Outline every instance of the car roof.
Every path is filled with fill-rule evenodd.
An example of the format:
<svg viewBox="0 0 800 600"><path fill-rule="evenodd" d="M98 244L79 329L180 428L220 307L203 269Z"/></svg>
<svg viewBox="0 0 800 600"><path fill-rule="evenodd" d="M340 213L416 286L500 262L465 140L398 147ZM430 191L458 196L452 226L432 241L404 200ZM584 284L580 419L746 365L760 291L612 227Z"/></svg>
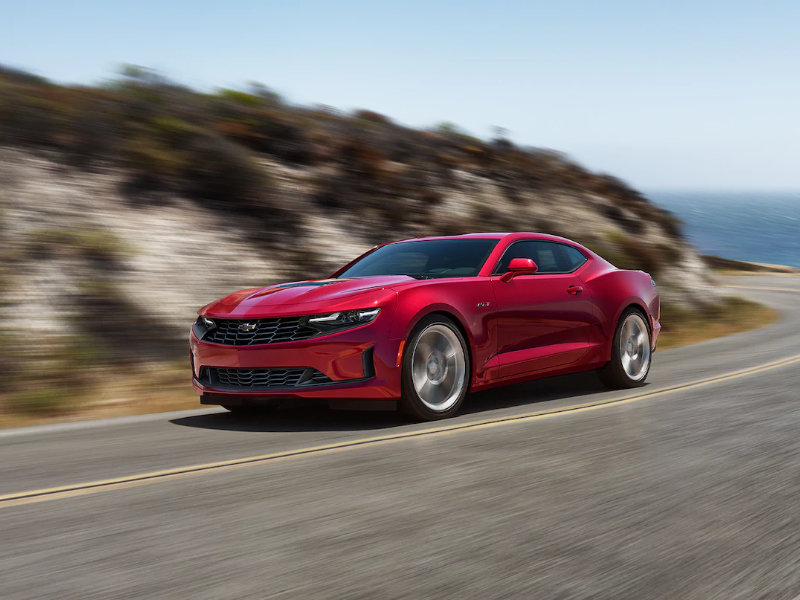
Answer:
<svg viewBox="0 0 800 600"><path fill-rule="evenodd" d="M503 240L503 243L497 243L482 266L480 274L488 275L491 267L510 244L518 240L544 240L568 244L581 250L589 260L600 257L584 246L572 240L562 237L543 233L531 232L489 232L485 233L473 233L449 236L436 236L402 239L377 245L363 255L354 259L332 274L331 277L337 277L343 272L364 256L384 246L404 242L413 242L431 240L493 239L498 240Z"/></svg>
<svg viewBox="0 0 800 600"><path fill-rule="evenodd" d="M569 239L549 234L533 232L498 232L494 233L472 233L449 236L436 236L413 238L409 238L390 243L428 240L489 239L506 239L509 241L513 241L517 239L538 239L565 242L575 245L580 245Z"/></svg>

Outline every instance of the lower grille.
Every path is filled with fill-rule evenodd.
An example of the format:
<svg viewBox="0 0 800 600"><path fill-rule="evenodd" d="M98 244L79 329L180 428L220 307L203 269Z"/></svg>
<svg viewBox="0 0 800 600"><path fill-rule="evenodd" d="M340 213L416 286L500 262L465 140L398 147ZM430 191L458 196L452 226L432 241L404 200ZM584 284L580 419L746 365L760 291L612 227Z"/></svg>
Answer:
<svg viewBox="0 0 800 600"><path fill-rule="evenodd" d="M318 370L303 367L291 368L269 368L253 369L206 367L200 379L211 386L249 390L264 390L319 385L334 382Z"/></svg>

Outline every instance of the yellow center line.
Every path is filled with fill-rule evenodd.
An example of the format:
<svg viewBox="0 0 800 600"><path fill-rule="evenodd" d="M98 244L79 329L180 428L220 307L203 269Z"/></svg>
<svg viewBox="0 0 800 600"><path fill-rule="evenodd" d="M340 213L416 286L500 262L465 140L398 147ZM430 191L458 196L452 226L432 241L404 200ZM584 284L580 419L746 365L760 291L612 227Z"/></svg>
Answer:
<svg viewBox="0 0 800 600"><path fill-rule="evenodd" d="M688 382L602 400L563 407L438 426L429 428L356 439L202 464L198 464L119 477L49 488L38 489L0 495L0 507L11 506L58 499L193 475L256 465L274 461L327 454L339 451L430 436L447 434L525 422L550 417L636 402L756 374L800 363L800 354L786 358Z"/></svg>

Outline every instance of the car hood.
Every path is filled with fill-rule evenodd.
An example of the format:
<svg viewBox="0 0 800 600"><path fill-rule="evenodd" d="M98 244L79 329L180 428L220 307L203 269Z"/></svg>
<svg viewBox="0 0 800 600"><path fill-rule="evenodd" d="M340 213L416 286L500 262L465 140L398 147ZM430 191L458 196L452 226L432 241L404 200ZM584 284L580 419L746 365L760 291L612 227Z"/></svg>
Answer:
<svg viewBox="0 0 800 600"><path fill-rule="evenodd" d="M364 308L376 304L381 295L379 291L390 289L395 286L417 281L409 276L399 275L344 279L310 280L278 284L261 288L240 290L202 308L200 314L218 317L230 316L235 317L254 317L296 313L312 313L327 310L347 310L350 299L356 298L364 305L352 308ZM375 298L363 298L372 291Z"/></svg>

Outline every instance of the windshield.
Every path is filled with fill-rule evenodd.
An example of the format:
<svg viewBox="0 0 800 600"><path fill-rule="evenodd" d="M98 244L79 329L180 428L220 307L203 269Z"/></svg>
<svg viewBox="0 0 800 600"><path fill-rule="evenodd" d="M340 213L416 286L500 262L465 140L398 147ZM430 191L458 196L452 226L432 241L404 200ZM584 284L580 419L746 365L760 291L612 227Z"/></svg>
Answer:
<svg viewBox="0 0 800 600"><path fill-rule="evenodd" d="M446 239L400 242L386 245L369 254L339 275L340 278L360 277L382 275L406 275L420 279L476 276L492 250L498 244L498 239Z"/></svg>

